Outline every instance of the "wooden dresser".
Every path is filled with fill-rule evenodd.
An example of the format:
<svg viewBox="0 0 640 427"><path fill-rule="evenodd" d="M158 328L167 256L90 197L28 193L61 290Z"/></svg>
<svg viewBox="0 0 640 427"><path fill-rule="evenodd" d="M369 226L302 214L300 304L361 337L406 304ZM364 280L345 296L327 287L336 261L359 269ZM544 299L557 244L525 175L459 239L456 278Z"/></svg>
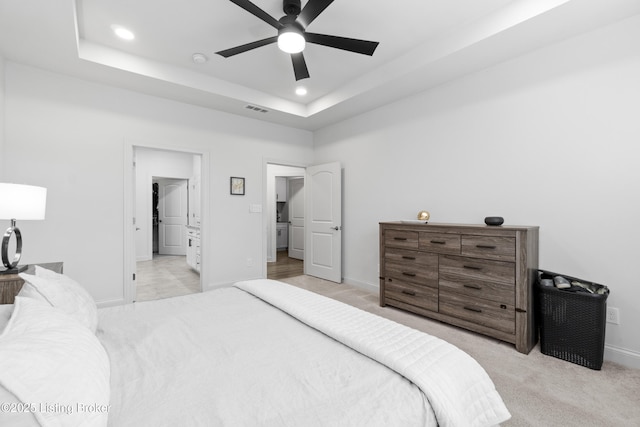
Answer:
<svg viewBox="0 0 640 427"><path fill-rule="evenodd" d="M496 226L428 223L380 222L380 306L389 305L515 344L517 351L528 354L537 342L534 314L534 287L538 264L538 226Z"/></svg>
<svg viewBox="0 0 640 427"><path fill-rule="evenodd" d="M0 304L13 304L15 297L19 292L24 282L19 276L18 274L0 274ZM63 262L56 262L54 263L46 263L36 264L39 266L59 273L63 272ZM35 265L31 264L23 273L34 275L35 273Z"/></svg>

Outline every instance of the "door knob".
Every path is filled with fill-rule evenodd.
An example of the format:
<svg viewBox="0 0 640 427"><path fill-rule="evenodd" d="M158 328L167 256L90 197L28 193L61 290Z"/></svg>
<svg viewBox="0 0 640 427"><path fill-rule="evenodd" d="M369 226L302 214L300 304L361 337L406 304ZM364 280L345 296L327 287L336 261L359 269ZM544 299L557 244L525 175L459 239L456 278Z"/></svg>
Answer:
<svg viewBox="0 0 640 427"><path fill-rule="evenodd" d="M333 227L330 227L331 230L336 230L336 231L340 230L341 227L337 226Z"/></svg>

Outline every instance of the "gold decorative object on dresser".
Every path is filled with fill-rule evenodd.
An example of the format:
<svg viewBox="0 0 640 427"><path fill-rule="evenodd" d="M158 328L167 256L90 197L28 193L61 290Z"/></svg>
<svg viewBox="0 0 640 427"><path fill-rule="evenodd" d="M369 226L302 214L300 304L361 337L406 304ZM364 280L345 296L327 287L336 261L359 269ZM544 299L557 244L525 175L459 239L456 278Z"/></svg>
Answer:
<svg viewBox="0 0 640 427"><path fill-rule="evenodd" d="M413 221L380 223L380 306L389 305L515 344L517 351L528 354L537 342L534 314L534 287L538 266L538 226L497 226L429 223L417 224Z"/></svg>
<svg viewBox="0 0 640 427"><path fill-rule="evenodd" d="M19 276L19 274L4 274L0 276L0 304L13 304L15 297L19 292L24 282ZM30 275L35 274L35 265L51 270L58 273L63 273L63 263L61 262L52 263L30 264L27 269L22 272Z"/></svg>

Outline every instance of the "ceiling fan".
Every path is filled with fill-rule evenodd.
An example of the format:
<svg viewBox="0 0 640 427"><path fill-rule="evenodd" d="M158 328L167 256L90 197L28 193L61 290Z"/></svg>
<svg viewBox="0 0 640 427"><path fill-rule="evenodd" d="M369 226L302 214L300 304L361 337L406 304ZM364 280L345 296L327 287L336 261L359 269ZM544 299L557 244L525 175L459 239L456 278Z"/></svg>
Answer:
<svg viewBox="0 0 640 427"><path fill-rule="evenodd" d="M307 32L306 29L334 0L309 0L302 10L300 0L283 0L283 9L285 16L277 20L248 0L229 0L278 30L278 35L221 51L215 53L227 58L260 47L277 42L280 49L291 55L296 81L310 77L302 51L303 51L307 42L372 56L379 43L370 41Z"/></svg>

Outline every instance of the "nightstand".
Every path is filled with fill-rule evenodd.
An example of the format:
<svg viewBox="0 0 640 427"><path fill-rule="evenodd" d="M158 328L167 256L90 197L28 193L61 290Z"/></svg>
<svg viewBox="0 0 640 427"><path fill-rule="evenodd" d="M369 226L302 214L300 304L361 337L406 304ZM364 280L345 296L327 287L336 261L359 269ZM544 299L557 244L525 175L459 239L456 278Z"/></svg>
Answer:
<svg viewBox="0 0 640 427"><path fill-rule="evenodd" d="M15 297L19 292L24 282L19 276L18 274L7 274L1 275L0 273L0 304L13 304ZM34 275L35 273L35 265L45 268L58 273L63 273L63 262L55 262L53 263L30 264L28 268L23 273Z"/></svg>

